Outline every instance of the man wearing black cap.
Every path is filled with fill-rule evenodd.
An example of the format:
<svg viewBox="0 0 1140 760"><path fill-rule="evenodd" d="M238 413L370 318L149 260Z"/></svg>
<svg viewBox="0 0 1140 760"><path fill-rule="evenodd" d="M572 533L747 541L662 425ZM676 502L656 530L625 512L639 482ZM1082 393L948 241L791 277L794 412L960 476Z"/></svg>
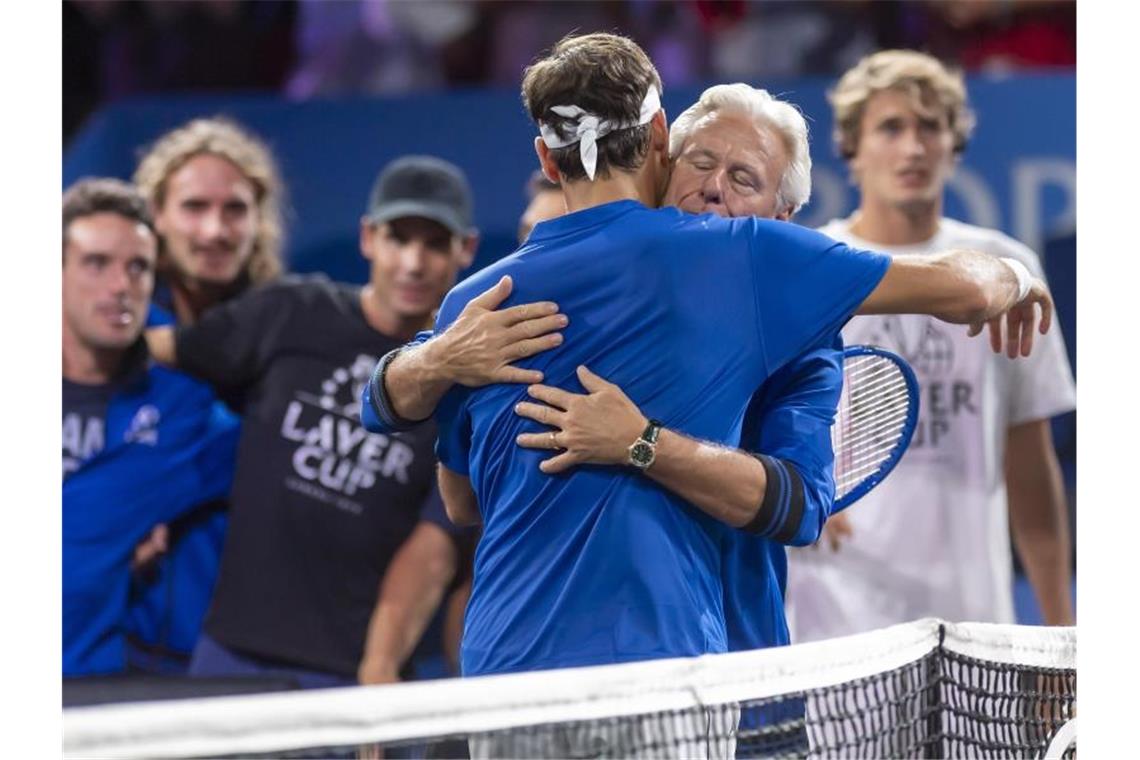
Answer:
<svg viewBox="0 0 1140 760"><path fill-rule="evenodd" d="M378 358L407 340L425 325L462 268L471 263L477 243L469 185L458 167L430 157L404 157L387 166L377 180L361 225L360 248L371 264L370 280L363 288L332 282L318 275L272 283L208 311L194 325L150 331L147 338L156 357L211 382L229 397L243 398L243 425L231 502L231 521L214 598L190 666L190 674L208 676L262 674L291 677L306 688L394 680L456 570L456 553L434 483L434 425L391 436L370 433L358 424L360 392Z"/></svg>

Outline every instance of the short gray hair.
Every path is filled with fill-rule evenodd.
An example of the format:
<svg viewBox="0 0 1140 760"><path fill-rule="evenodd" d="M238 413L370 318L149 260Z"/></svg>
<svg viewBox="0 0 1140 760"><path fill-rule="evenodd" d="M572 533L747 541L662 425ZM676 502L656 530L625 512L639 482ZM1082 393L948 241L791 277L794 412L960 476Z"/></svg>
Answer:
<svg viewBox="0 0 1140 760"><path fill-rule="evenodd" d="M775 129L785 142L790 158L777 190L777 201L781 206L788 207L795 213L807 203L811 190L811 160L809 149L807 124L800 110L793 104L777 99L765 90L742 83L715 85L704 91L697 102L677 117L670 129L669 153L672 159L677 157L696 123L709 114L719 111L734 111L752 118L755 122Z"/></svg>

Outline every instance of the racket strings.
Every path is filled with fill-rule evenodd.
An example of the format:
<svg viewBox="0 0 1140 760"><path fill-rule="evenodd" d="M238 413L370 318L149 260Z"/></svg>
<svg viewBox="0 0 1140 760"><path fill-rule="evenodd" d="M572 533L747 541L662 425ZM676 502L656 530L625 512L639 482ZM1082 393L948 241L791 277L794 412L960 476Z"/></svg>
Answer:
<svg viewBox="0 0 1140 760"><path fill-rule="evenodd" d="M844 385L832 434L835 464L836 499L841 498L888 463L907 427L912 401L906 378L894 362L882 355L847 357L844 366Z"/></svg>
<svg viewBox="0 0 1140 760"><path fill-rule="evenodd" d="M857 428L865 430L876 430L883 429L890 421L894 417L901 413L905 417L908 402L905 388L901 394L883 394L876 398L867 400L860 399L853 403L865 403L869 406L862 410L858 410L848 418L846 430Z"/></svg>

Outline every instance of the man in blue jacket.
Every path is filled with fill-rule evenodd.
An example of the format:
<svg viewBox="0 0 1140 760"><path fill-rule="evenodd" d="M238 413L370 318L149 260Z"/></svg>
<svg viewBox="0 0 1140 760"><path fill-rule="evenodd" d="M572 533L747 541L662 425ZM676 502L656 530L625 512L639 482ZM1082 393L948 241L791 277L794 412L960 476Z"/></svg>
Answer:
<svg viewBox="0 0 1140 760"><path fill-rule="evenodd" d="M116 673L127 670L127 610L133 548L160 522L173 519L203 503L223 497L230 487L237 429L219 409L209 388L179 373L150 364L141 336L154 286L156 235L144 201L131 186L116 180L82 180L65 193L63 203L62 461L63 481L63 675L72 676Z"/></svg>

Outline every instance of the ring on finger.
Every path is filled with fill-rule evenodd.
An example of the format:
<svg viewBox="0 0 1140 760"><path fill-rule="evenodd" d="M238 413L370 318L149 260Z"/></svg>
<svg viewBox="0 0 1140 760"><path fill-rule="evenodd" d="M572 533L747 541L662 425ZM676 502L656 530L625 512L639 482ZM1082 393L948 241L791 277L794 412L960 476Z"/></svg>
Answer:
<svg viewBox="0 0 1140 760"><path fill-rule="evenodd" d="M560 447L557 441L557 433L554 431L549 432L551 448L554 449L559 449Z"/></svg>

